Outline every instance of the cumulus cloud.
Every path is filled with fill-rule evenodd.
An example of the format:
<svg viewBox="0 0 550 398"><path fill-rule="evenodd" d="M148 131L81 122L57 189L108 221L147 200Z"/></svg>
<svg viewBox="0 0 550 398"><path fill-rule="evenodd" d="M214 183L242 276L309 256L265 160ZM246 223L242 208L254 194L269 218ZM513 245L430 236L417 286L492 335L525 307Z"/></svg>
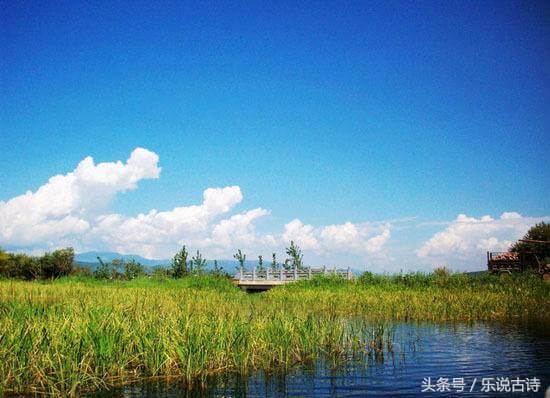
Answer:
<svg viewBox="0 0 550 398"><path fill-rule="evenodd" d="M231 186L223 188L209 188L204 191L202 205L196 205L177 207L172 210L160 212L154 209L145 214L140 214L134 217L127 217L117 214L111 214L99 217L97 224L89 233L92 242L100 240L107 246L124 253L136 253L151 257L161 257L173 252L179 245L186 244L202 247L209 236L211 221L230 210L243 199L239 186Z"/></svg>
<svg viewBox="0 0 550 398"><path fill-rule="evenodd" d="M359 224L355 224L348 221L347 223L314 228L313 226L305 224L297 218L285 225L285 229L283 234L283 238L286 242L293 240L305 250L310 249L319 255L323 255L333 252L344 252L363 256L380 252L387 241L390 237L390 224L384 224L378 227L367 223Z"/></svg>
<svg viewBox="0 0 550 398"><path fill-rule="evenodd" d="M506 251L512 243L523 236L531 226L541 221L548 221L550 217L525 217L515 212L503 212L499 218L495 219L488 215L477 218L462 214L458 215L456 219L449 223L446 229L435 234L418 249L416 253L419 258L443 261L447 263L470 260L478 264L486 251Z"/></svg>
<svg viewBox="0 0 550 398"><path fill-rule="evenodd" d="M305 250L312 249L318 251L319 249L319 243L317 238L318 237L314 236L318 234L314 232L314 227L310 225L305 225L300 219L295 219L285 225L283 235L283 239L287 242L294 241Z"/></svg>
<svg viewBox="0 0 550 398"><path fill-rule="evenodd" d="M342 252L366 255L380 252L390 236L390 224L379 225L346 223L337 225L314 227L295 219L286 224L280 233L257 233L256 223L270 214L267 209L257 208L234 214L228 214L244 199L239 185L206 189L203 193L202 202L196 205L180 206L165 211L153 210L133 216L109 212L110 203L118 193L136 189L140 180L160 178L159 155L146 149L136 148L126 161L95 163L92 157L86 157L69 173L52 177L34 192L29 192L0 203L0 244L18 247L29 252L71 245L78 250L112 250L117 252L138 254L151 258L165 258L170 256L183 244L203 250L206 255L229 257L237 247L257 253L276 251L281 252L291 239L296 241L304 251L311 251L322 256L335 252Z"/></svg>
<svg viewBox="0 0 550 398"><path fill-rule="evenodd" d="M205 189L199 204L183 205L160 211L155 209L136 215L117 214L109 210L109 205L118 193L135 190L141 180L160 178L159 156L148 149L136 148L126 161L95 163L92 157L86 157L70 172L52 177L43 185L34 191L0 202L0 245L13 247L29 252L33 252L73 245L77 251L94 250L109 250L125 253L139 254L151 258L169 258L184 243L191 249L200 249L209 258L230 258L237 248L243 249L252 259L255 255L276 252L280 255L292 239L305 251L307 258L314 258L320 263L336 261L358 261L387 266L388 261L399 262L401 268L403 261L395 260L394 255L401 250L401 259L409 261L413 247L406 247L406 242L399 248L387 248L390 239L415 218L408 218L383 222L345 222L341 224L315 226L305 223L298 218L288 221L280 231L268 233L259 232L257 226L270 215L270 211L260 207L235 213L235 207L244 200L239 185ZM504 212L496 219L488 215L477 218L461 214L455 220L445 223L424 223L420 225L435 227L443 224L445 228L436 233L416 250L419 263L439 265L443 262L454 266L458 260L464 264L480 266L484 258L484 252L505 250L534 224L541 221L550 221L550 217L526 217L516 212Z"/></svg>
<svg viewBox="0 0 550 398"><path fill-rule="evenodd" d="M135 189L139 181L143 179L158 178L161 169L158 165L158 155L143 148L136 148L126 162L111 162L95 164L92 157L87 157L80 162L75 170L64 175L53 176L43 185L34 192L29 191L6 202L0 201L0 240L3 244L28 245L51 243L68 236L83 233L91 228L89 217L104 209L117 193Z"/></svg>

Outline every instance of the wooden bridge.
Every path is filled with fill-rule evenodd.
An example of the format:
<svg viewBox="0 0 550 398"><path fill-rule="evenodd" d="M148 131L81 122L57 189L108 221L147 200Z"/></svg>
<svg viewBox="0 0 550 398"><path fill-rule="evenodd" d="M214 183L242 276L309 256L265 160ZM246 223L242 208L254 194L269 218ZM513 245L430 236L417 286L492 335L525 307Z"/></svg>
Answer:
<svg viewBox="0 0 550 398"><path fill-rule="evenodd" d="M263 291L268 290L273 287L300 280L305 280L310 279L316 275L338 275L346 279L353 279L353 274L350 268L344 269L327 269L326 267L320 268L314 268L310 267L302 269L295 268L289 269L272 270L268 268L263 270L257 270L255 266L252 271L247 271L241 268L235 277L235 284L240 287L248 291Z"/></svg>

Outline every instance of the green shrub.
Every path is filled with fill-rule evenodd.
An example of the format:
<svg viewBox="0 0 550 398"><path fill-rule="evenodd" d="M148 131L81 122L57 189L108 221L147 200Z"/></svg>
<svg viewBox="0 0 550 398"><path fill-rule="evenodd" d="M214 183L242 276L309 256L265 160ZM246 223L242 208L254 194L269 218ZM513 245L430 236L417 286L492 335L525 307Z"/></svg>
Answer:
<svg viewBox="0 0 550 398"><path fill-rule="evenodd" d="M533 261L533 265L538 265L531 256L535 255L540 262L544 264L550 262L550 238L550 223L541 222L530 228L528 232L524 235L523 239L529 242L525 242L517 241L510 249L511 251L516 252L524 256L527 261ZM545 242L547 243L540 243Z"/></svg>
<svg viewBox="0 0 550 398"><path fill-rule="evenodd" d="M188 258L188 253L185 244L180 251L173 256L172 263L172 268L171 273L172 277L177 279L185 276L189 274L187 258Z"/></svg>
<svg viewBox="0 0 550 398"><path fill-rule="evenodd" d="M46 279L51 279L69 275L73 267L74 255L73 247L64 249L57 250L51 253L46 253L39 259L42 277Z"/></svg>
<svg viewBox="0 0 550 398"><path fill-rule="evenodd" d="M21 253L6 253L4 250L0 251L0 276L17 279L30 280L42 278L45 279L51 279L69 275L73 268L74 252L72 248L66 248L47 253L40 257L31 256Z"/></svg>
<svg viewBox="0 0 550 398"><path fill-rule="evenodd" d="M137 262L133 259L130 261L125 263L124 266L124 275L126 280L131 280L141 276L145 275L144 267L138 262Z"/></svg>

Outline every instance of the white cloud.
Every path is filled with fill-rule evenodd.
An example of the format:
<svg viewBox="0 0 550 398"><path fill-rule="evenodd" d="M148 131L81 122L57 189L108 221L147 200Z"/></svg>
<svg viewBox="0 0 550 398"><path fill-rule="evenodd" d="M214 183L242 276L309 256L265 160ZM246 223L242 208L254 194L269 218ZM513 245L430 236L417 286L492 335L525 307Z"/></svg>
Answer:
<svg viewBox="0 0 550 398"><path fill-rule="evenodd" d="M314 227L310 225L306 225L298 219L294 219L285 225L283 235L283 241L288 242L293 241L303 249L306 250L310 250L310 249L318 251L319 249L319 244L318 240L315 236Z"/></svg>
<svg viewBox="0 0 550 398"><path fill-rule="evenodd" d="M283 234L283 240L287 242L293 240L305 250L312 249L317 255L324 255L334 252L344 252L364 256L380 252L386 242L390 237L390 224L384 224L376 227L367 223L359 224L355 224L348 221L343 224L332 225L316 228L310 225L303 224L298 218L285 225L285 230Z"/></svg>
<svg viewBox="0 0 550 398"><path fill-rule="evenodd" d="M203 191L203 204L183 207L177 207L169 211L160 212L152 210L146 214L140 214L135 217L127 217L117 214L111 214L99 217L97 224L91 231L92 241L102 240L105 245L124 253L136 253L151 257L162 257L174 252L178 246L185 244L203 247L203 241L208 240L212 220L230 210L237 204L242 201L242 194L238 185L222 188L210 188Z"/></svg>
<svg viewBox="0 0 550 398"><path fill-rule="evenodd" d="M446 229L435 234L417 250L417 256L422 259L443 262L449 264L457 262L466 264L468 262L473 265L482 265L486 251L506 251L512 243L523 236L529 228L538 222L550 219L550 217L525 217L515 212L504 212L497 220L488 215L482 217L478 219L461 214L453 221L449 223Z"/></svg>
<svg viewBox="0 0 550 398"><path fill-rule="evenodd" d="M0 201L0 240L3 244L28 245L53 243L60 238L76 234L81 234L90 228L89 217L107 206L116 193L135 189L141 179L158 178L160 171L158 164L158 155L143 148L136 148L124 165L121 161L95 164L90 156L81 161L75 170L69 173L52 177L35 192L29 191L6 202Z"/></svg>
<svg viewBox="0 0 550 398"><path fill-rule="evenodd" d="M258 219L268 215L269 211L261 208L257 208L243 213L234 215L228 219L222 220L213 227L211 239L207 242L213 246L223 248L252 247L265 244L276 244L275 238L270 235L258 235L255 231L255 227L254 222Z"/></svg>
<svg viewBox="0 0 550 398"><path fill-rule="evenodd" d="M151 258L169 258L184 243L192 250L201 249L207 258L230 258L238 247L254 259L256 255L277 252L280 262L285 248L292 239L303 249L307 261L313 260L312 264L337 262L344 265L367 265L369 269L391 270L391 261L399 269L404 265L421 266L447 264L452 266L462 264L464 268L480 268L485 258L484 252L505 250L534 224L543 220L550 221L550 217L525 217L516 212L504 212L498 219L487 215L477 218L461 214L428 240L416 251L418 264L410 264L414 245L407 246L410 236L398 246L387 243L393 235L399 235L415 218L407 218L389 221L356 223L349 221L339 224L315 226L303 222L297 218L285 224L281 232L259 233L256 225L269 216L271 212L260 207L231 214L244 199L239 185L205 189L200 204L184 205L162 211L154 209L134 216L112 213L108 206L118 193L136 189L141 180L159 178L160 171L158 154L142 148L136 148L127 161L96 163L90 156L83 159L72 172L52 177L34 192L29 192L0 203L0 245L14 247L27 252L36 252L71 245L78 251L93 250L109 250L125 253L139 254ZM419 223L420 227L436 227L442 223Z"/></svg>
<svg viewBox="0 0 550 398"><path fill-rule="evenodd" d="M257 233L256 223L270 214L267 209L257 208L232 215L228 214L244 199L239 186L205 189L202 202L197 205L180 206L164 211L153 210L133 216L109 212L108 206L118 193L136 189L140 180L160 177L160 171L158 154L142 148L136 148L125 163L120 161L95 164L91 157L84 158L72 172L52 177L34 192L29 192L0 203L0 244L12 246L31 252L65 246L74 246L77 251L92 250L112 250L117 252L138 254L151 258L168 258L184 243L191 249L199 248L205 255L230 258L238 247L248 252L250 256L273 251L281 253L292 239L306 252L310 252L320 256L329 256L333 253L349 253L364 257L381 252L390 235L390 223L358 224L351 223L314 227L295 219L286 224L280 233Z"/></svg>

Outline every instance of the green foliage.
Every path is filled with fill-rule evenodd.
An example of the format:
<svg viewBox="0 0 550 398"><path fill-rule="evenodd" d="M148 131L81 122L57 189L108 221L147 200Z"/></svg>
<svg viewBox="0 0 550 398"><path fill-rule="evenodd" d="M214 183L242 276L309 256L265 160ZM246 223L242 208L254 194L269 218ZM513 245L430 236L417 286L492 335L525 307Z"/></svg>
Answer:
<svg viewBox="0 0 550 398"><path fill-rule="evenodd" d="M84 277L88 278L93 276L93 273L90 268L83 266L75 265L74 264L70 275L74 277Z"/></svg>
<svg viewBox="0 0 550 398"><path fill-rule="evenodd" d="M293 242L295 241L291 241L290 247L286 248L286 254L291 257L290 258L293 269L294 267L300 269L305 269L303 265L303 256L302 252L298 246Z"/></svg>
<svg viewBox="0 0 550 398"><path fill-rule="evenodd" d="M131 280L145 275L144 267L138 262L137 262L133 259L130 261L125 263L124 266L124 271L125 279L127 280Z"/></svg>
<svg viewBox="0 0 550 398"><path fill-rule="evenodd" d="M101 258L97 256L97 259L100 265L97 267L93 274L96 279L104 280L109 279L111 278L112 274L111 264L103 262Z"/></svg>
<svg viewBox="0 0 550 398"><path fill-rule="evenodd" d="M73 268L74 254L73 248L59 249L51 253L46 253L39 259L41 269L42 277L48 279L59 278L57 277L69 275Z"/></svg>
<svg viewBox="0 0 550 398"><path fill-rule="evenodd" d="M279 269L279 265L276 259L276 253L272 253L272 261L270 266L272 271L277 271Z"/></svg>
<svg viewBox="0 0 550 398"><path fill-rule="evenodd" d="M0 247L0 273L1 275L1 270L8 265L10 259L10 255L6 252Z"/></svg>
<svg viewBox="0 0 550 398"><path fill-rule="evenodd" d="M263 264L263 257L264 256L260 255L258 257L258 265L257 269L260 273L261 272L265 271L265 268Z"/></svg>
<svg viewBox="0 0 550 398"><path fill-rule="evenodd" d="M163 280L168 278L172 276L172 271L169 269L165 267L159 266L155 266L157 267L154 267L151 275L153 279L159 280Z"/></svg>
<svg viewBox="0 0 550 398"><path fill-rule="evenodd" d="M367 271L366 271L360 275L358 279L358 282L363 285L370 285L379 284L379 277L371 272Z"/></svg>
<svg viewBox="0 0 550 398"><path fill-rule="evenodd" d="M246 259L246 255L241 252L241 249L238 249L236 254L233 256L239 263L239 267L244 271L246 271L245 263Z"/></svg>
<svg viewBox="0 0 550 398"><path fill-rule="evenodd" d="M188 258L188 253L185 244L180 251L173 257L172 262L172 277L177 279L185 276L189 274L188 264L187 260Z"/></svg>
<svg viewBox="0 0 550 398"><path fill-rule="evenodd" d="M282 265L285 270L287 270L287 271L292 269L291 260L289 259L285 259L283 265Z"/></svg>
<svg viewBox="0 0 550 398"><path fill-rule="evenodd" d="M512 251L524 255L527 260L528 258L534 254L542 264L550 263L550 223L541 222L530 228L523 238L526 240L543 241L548 243L532 242L524 242L518 241L509 249Z"/></svg>
<svg viewBox="0 0 550 398"><path fill-rule="evenodd" d="M203 258L201 253L197 249L196 255L192 258L190 263L189 272L190 274L199 275L204 273L205 271L207 261Z"/></svg>
<svg viewBox="0 0 550 398"><path fill-rule="evenodd" d="M73 268L74 252L72 248L67 248L54 251L51 253L46 253L42 256L37 257L19 253L10 253L0 250L0 276L10 278L27 280L40 279L51 279L69 275Z"/></svg>
<svg viewBox="0 0 550 398"><path fill-rule="evenodd" d="M219 266L218 261L216 260L214 260L213 270L211 272L212 275L219 277L228 277L229 275L224 271L223 267Z"/></svg>
<svg viewBox="0 0 550 398"><path fill-rule="evenodd" d="M382 341L391 342L390 325L394 320L426 322L473 322L477 321L520 322L536 322L546 329L550 328L550 312L541 310L550 306L550 285L529 273L508 276L449 274L446 286L438 286L436 274L375 275L367 272L353 281L336 276L321 276L275 288L264 294L249 295L236 288L229 279L205 275L174 279L136 278L130 281L107 281L78 277L66 277L42 283L18 281L0 281L0 365L0 390L9 395L80 396L95 388L104 388L140 379L177 377L187 383L205 381L204 377L222 372L249 373L260 370L271 373L305 362L315 363L321 354L337 360L381 346Z"/></svg>
<svg viewBox="0 0 550 398"><path fill-rule="evenodd" d="M7 263L7 267L4 271L6 277L11 278L27 280L39 279L42 275L41 268L41 262L39 257L30 256L21 253L13 254L9 253L10 259Z"/></svg>
<svg viewBox="0 0 550 398"><path fill-rule="evenodd" d="M105 262L98 256L99 265L92 275L99 280L130 280L144 276L145 276L145 270L143 265L133 259L127 262L122 259L114 259L110 262Z"/></svg>

